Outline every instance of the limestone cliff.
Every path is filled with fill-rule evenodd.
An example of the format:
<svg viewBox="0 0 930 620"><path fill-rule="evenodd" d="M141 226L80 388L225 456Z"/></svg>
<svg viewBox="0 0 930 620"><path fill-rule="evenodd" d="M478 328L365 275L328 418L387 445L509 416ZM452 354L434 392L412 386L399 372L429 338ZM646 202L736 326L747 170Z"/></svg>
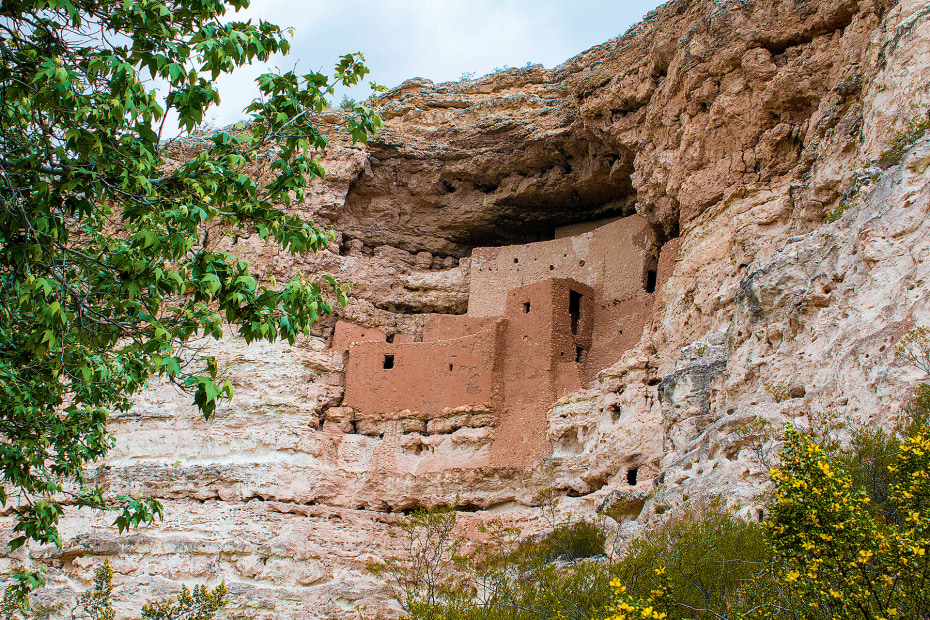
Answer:
<svg viewBox="0 0 930 620"><path fill-rule="evenodd" d="M345 404L345 349L333 345L333 319L292 348L227 339L211 347L235 385L236 399L207 424L170 385L152 385L130 413L111 419L117 447L94 474L114 491L152 494L165 501L166 522L118 537L101 516L74 512L63 521L68 547L22 550L1 560L3 570L41 560L51 568L43 603L65 611L103 557L111 558L120 605L171 591L180 583L227 580L233 618L355 617L363 605L370 615L392 616L394 609L365 563L398 552L388 534L398 512L458 500L468 522L499 515L530 532L539 527L535 496L541 488L554 487L566 496L562 509L585 515L623 496L635 500L617 526L628 538L687 497L722 494L752 516L776 445L745 433L749 421L810 423L831 414L873 424L892 424L909 386L923 377L895 360L896 341L913 325L930 325L930 137L911 146L900 163L867 172L907 118L930 107L930 7L916 0L672 0L622 36L583 53L551 71L538 66L507 70L476 80L438 85L414 79L386 94L379 103L387 127L366 149L335 142L325 160L328 174L293 211L333 226L338 238L326 251L305 259L267 252L257 235L213 236L210 242L254 261L279 278L300 269L353 283L351 302L339 319L398 341L428 340L434 314L466 314L478 248L553 240L557 229L584 233L582 223L637 213L649 223L659 285L648 297L648 320L576 388L544 407L546 455L518 465L477 460L498 428L482 407L451 407L428 419L399 410L365 418ZM766 383L784 384L787 398L775 401ZM833 223L824 221L841 203L849 208Z"/></svg>

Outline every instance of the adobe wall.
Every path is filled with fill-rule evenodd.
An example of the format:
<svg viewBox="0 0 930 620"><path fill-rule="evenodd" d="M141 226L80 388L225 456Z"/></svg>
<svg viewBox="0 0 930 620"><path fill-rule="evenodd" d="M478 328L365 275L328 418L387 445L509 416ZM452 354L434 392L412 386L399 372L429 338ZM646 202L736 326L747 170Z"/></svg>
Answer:
<svg viewBox="0 0 930 620"><path fill-rule="evenodd" d="M428 321L424 328L422 340L425 342L458 338L489 328L497 319L497 317L485 317L477 318L464 315L449 315L435 314L430 316Z"/></svg>
<svg viewBox="0 0 930 620"><path fill-rule="evenodd" d="M376 416L408 409L428 415L440 413L443 408L467 405L491 408L493 393L493 371L496 348L496 328L491 328L465 337L428 343L411 343L361 342L351 347L346 365L344 405L354 408L363 416ZM392 368L385 368L385 356L393 356Z"/></svg>
<svg viewBox="0 0 930 620"><path fill-rule="evenodd" d="M348 350L350 344L357 342L386 342L386 334L378 328L370 327L365 327L343 320L338 320L335 326L332 339L330 343L329 348L343 351Z"/></svg>
<svg viewBox="0 0 930 620"><path fill-rule="evenodd" d="M633 295L623 300L598 299L596 305L592 347L589 359L585 365L585 383L594 379L599 371L618 361L621 353L634 347L642 337L643 329L653 319L654 295L660 292L673 272L681 239L675 238L663 245L656 266L656 280L654 294L641 289Z"/></svg>
<svg viewBox="0 0 930 620"><path fill-rule="evenodd" d="M582 387L582 364L575 362L575 346L590 346L593 321L593 293L590 287L567 280L548 280L509 291L505 303L506 329L502 330L500 365L497 375L500 396L499 427L490 450L490 464L496 466L528 466L551 453L551 447L546 437L546 408L560 396ZM582 294L577 334L572 334L568 292L573 289Z"/></svg>
<svg viewBox="0 0 930 620"><path fill-rule="evenodd" d="M570 278L592 287L597 295L604 298L622 300L632 297L645 286L647 269L655 269L656 242L654 232L643 217L635 215L611 222L594 230L576 236L518 246L475 249L472 255L469 296L468 315L472 317L498 316L504 314L506 295L511 290L550 278Z"/></svg>

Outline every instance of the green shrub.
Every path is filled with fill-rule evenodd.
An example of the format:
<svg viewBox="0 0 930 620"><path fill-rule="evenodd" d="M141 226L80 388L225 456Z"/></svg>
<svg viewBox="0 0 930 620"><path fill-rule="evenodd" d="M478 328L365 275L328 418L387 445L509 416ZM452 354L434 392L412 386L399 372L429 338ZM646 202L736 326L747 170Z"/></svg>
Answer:
<svg viewBox="0 0 930 620"><path fill-rule="evenodd" d="M771 394L776 403L783 402L789 398L790 384L787 382L781 381L783 382L764 382L763 386L766 391Z"/></svg>
<svg viewBox="0 0 930 620"><path fill-rule="evenodd" d="M141 620L210 620L227 603L227 592L224 582L210 590L205 585L196 585L192 591L183 585L176 597L163 601L150 601L143 604L141 610ZM112 571L107 560L94 571L93 587L79 596L70 614L71 619L84 618L91 620L114 620L115 614L112 604ZM0 604L0 620L36 620L49 617L44 611L31 608L28 595L31 590L10 585L5 591Z"/></svg>
<svg viewBox="0 0 930 620"><path fill-rule="evenodd" d="M925 430L899 443L893 465L887 468L890 478L885 501L893 508L890 519L887 511L870 509L871 499L865 488L854 486L853 476L840 466L840 462L807 436L789 429L779 465L772 473L775 489L766 524L769 541L779 559L778 582L793 605L805 618L877 620L881 618L927 618L930 614L930 561L930 516L927 511L930 489L930 436Z"/></svg>
<svg viewBox="0 0 930 620"><path fill-rule="evenodd" d="M771 557L764 539L763 529L760 524L746 521L736 516L718 499L704 505L689 505L663 525L648 532L631 543L626 556L618 562L613 572L632 595L646 599L657 588L663 589L669 604L668 610L669 618L711 618L730 617L754 608L772 594L775 584L766 571ZM661 579L656 574L657 569L665 569Z"/></svg>
<svg viewBox="0 0 930 620"><path fill-rule="evenodd" d="M565 522L538 540L522 542L518 551L528 557L537 559L544 562L559 560L570 561L593 557L603 553L606 539L606 534L600 527L587 521Z"/></svg>
<svg viewBox="0 0 930 620"><path fill-rule="evenodd" d="M922 113L916 115L906 120L903 128L895 133L890 147L879 156L879 165L885 168L900 163L906 148L918 141L930 128L930 108Z"/></svg>

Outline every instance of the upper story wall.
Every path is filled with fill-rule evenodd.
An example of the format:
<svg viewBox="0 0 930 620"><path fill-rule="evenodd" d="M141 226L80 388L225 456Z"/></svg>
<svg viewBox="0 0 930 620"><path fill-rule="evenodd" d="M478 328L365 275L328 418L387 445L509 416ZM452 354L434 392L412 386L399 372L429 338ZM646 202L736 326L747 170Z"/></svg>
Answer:
<svg viewBox="0 0 930 620"><path fill-rule="evenodd" d="M634 296L649 285L650 271L655 276L657 253L655 234L644 218L635 215L610 222L592 231L574 236L524 245L476 249L472 253L468 313L472 317L500 316L504 314L507 294L511 290L551 278L570 278L592 287L595 295L603 299L621 301Z"/></svg>

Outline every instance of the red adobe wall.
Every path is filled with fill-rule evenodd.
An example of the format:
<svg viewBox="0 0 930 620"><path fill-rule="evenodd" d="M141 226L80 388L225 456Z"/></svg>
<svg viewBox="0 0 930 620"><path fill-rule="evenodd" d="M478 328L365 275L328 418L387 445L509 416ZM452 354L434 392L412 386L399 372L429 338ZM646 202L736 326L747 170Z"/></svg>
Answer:
<svg viewBox="0 0 930 620"><path fill-rule="evenodd" d="M622 300L598 299L595 314L595 322L591 355L585 367L585 383L594 380L598 372L618 361L622 353L634 347L641 339L644 327L652 320L655 295L659 293L673 271L681 239L676 238L662 246L658 261L645 263L647 283L649 269L656 272L654 289L651 294L644 287Z"/></svg>
<svg viewBox="0 0 930 620"><path fill-rule="evenodd" d="M592 287L599 299L624 301L645 288L648 270L655 270L658 249L654 232L643 217L635 215L610 222L592 231L572 237L562 238L525 245L474 249L471 259L468 317L498 316L503 314L506 296L511 290L551 278L569 278Z"/></svg>
<svg viewBox="0 0 930 620"><path fill-rule="evenodd" d="M493 395L493 371L496 348L496 330L493 326L476 334L454 339L427 343L390 344L385 342L362 342L350 347L346 371L345 405L353 407L365 417L405 410L418 411L425 414L438 414L444 408L466 405L491 407ZM393 367L385 369L386 355L393 355Z"/></svg>
<svg viewBox="0 0 930 620"><path fill-rule="evenodd" d="M593 324L593 295L590 287L567 279L551 279L510 291L506 301L506 329L502 331L500 367L496 377L500 392L499 427L490 449L490 464L496 466L529 466L552 451L546 436L546 410L557 398L582 386L583 364L575 362L576 347L589 348ZM571 289L581 293L581 299L576 334L572 335L572 319L569 310Z"/></svg>
<svg viewBox="0 0 930 620"><path fill-rule="evenodd" d="M458 338L489 328L499 317L489 317L477 318L460 315L449 315L435 314L430 316L429 321L424 328L422 340L425 342Z"/></svg>
<svg viewBox="0 0 930 620"><path fill-rule="evenodd" d="M346 321L340 320L336 322L332 339L329 348L337 350L348 350L349 345L355 342L386 342L386 336L384 332L377 328L371 327L365 327Z"/></svg>

